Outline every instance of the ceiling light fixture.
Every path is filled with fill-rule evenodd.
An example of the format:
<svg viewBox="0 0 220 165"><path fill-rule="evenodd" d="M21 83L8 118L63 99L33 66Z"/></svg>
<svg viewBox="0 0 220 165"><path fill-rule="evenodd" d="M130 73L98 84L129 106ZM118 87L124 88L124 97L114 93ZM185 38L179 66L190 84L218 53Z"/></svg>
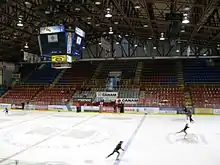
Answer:
<svg viewBox="0 0 220 165"><path fill-rule="evenodd" d="M149 26L146 24L142 26L145 28L147 28Z"/></svg>
<svg viewBox="0 0 220 165"><path fill-rule="evenodd" d="M107 18L111 18L112 16L112 14L110 12L110 8L107 8L107 12L105 16Z"/></svg>
<svg viewBox="0 0 220 165"><path fill-rule="evenodd" d="M137 47L139 45L136 44L133 46Z"/></svg>
<svg viewBox="0 0 220 165"><path fill-rule="evenodd" d="M96 0L95 3L95 5L100 5L102 3L100 1Z"/></svg>
<svg viewBox="0 0 220 165"><path fill-rule="evenodd" d="M161 33L161 35L160 40L163 41L165 40L164 33Z"/></svg>
<svg viewBox="0 0 220 165"><path fill-rule="evenodd" d="M80 11L80 8L76 7L75 10L76 11Z"/></svg>
<svg viewBox="0 0 220 165"><path fill-rule="evenodd" d="M19 27L23 27L23 18L22 20L23 16L19 16L17 26Z"/></svg>
<svg viewBox="0 0 220 165"><path fill-rule="evenodd" d="M119 45L119 42L116 42L116 45Z"/></svg>
<svg viewBox="0 0 220 165"><path fill-rule="evenodd" d="M142 7L138 4L136 4L134 8L136 9L140 9Z"/></svg>
<svg viewBox="0 0 220 165"><path fill-rule="evenodd" d="M151 37L147 38L150 40L153 38Z"/></svg>
<svg viewBox="0 0 220 165"><path fill-rule="evenodd" d="M155 46L153 47L154 51L157 47Z"/></svg>
<svg viewBox="0 0 220 165"><path fill-rule="evenodd" d="M112 27L110 27L109 30L109 34L113 34Z"/></svg>
<svg viewBox="0 0 220 165"><path fill-rule="evenodd" d="M30 48L29 47L27 41L24 47L26 49Z"/></svg>
<svg viewBox="0 0 220 165"><path fill-rule="evenodd" d="M183 24L187 24L191 21L188 20L188 15L187 14L183 14L184 17L182 21Z"/></svg>

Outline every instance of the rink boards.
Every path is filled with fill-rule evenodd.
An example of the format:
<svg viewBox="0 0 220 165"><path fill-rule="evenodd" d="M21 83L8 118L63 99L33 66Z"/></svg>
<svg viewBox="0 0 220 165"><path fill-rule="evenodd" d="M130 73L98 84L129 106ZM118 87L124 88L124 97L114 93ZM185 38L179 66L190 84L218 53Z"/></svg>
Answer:
<svg viewBox="0 0 220 165"><path fill-rule="evenodd" d="M134 114L143 114L166 115L185 114L183 108L177 107L152 107L130 106L126 106L124 107L124 111L125 113ZM30 105L25 105L24 109L26 110L33 111L53 111L72 112L76 112L77 109L76 106L62 105L46 105L32 104L28 104ZM200 115L220 115L220 109L206 108L190 108L193 114ZM13 110L22 110L22 106L17 104L8 104L0 103L0 109L2 110L6 108ZM81 106L81 112L100 112L100 106ZM101 112L106 113L113 113L114 111L114 107L102 107L102 111Z"/></svg>

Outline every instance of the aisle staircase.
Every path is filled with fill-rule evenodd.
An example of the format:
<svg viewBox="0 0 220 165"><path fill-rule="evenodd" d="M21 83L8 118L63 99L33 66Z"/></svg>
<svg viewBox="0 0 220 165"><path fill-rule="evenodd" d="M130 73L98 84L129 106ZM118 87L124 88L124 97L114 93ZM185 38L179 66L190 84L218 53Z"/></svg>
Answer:
<svg viewBox="0 0 220 165"><path fill-rule="evenodd" d="M51 87L55 86L55 84L57 84L60 79L63 75L65 73L66 69L62 69L58 75L54 80L52 84L51 83Z"/></svg>
<svg viewBox="0 0 220 165"><path fill-rule="evenodd" d="M143 61L139 61L137 65L135 74L134 83L135 85L139 85L140 84L140 80L143 66Z"/></svg>
<svg viewBox="0 0 220 165"><path fill-rule="evenodd" d="M100 63L96 69L93 75L89 81L88 79L88 81L83 83L83 86L88 85L95 85L96 83L96 79L98 75L99 75L104 64L102 63Z"/></svg>
<svg viewBox="0 0 220 165"><path fill-rule="evenodd" d="M184 77L183 68L182 61L177 61L176 65L177 69L178 81L178 86L184 90L184 104L185 106L190 108L191 106L192 108L192 103L191 94L190 96L189 88L185 86Z"/></svg>

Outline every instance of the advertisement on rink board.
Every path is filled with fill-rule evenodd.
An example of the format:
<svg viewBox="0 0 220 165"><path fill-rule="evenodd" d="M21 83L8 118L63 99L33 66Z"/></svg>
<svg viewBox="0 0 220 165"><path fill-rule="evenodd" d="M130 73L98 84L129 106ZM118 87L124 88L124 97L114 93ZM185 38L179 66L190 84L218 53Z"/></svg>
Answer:
<svg viewBox="0 0 220 165"><path fill-rule="evenodd" d="M101 113L102 112L106 112L113 113L114 111L114 107L110 107L104 106L103 105Z"/></svg>
<svg viewBox="0 0 220 165"><path fill-rule="evenodd" d="M84 112L99 112L99 106L81 106L81 111Z"/></svg>
<svg viewBox="0 0 220 165"><path fill-rule="evenodd" d="M220 114L220 109L213 109L213 114Z"/></svg>
<svg viewBox="0 0 220 165"><path fill-rule="evenodd" d="M211 108L195 108L195 114L213 114L213 109Z"/></svg>
<svg viewBox="0 0 220 165"><path fill-rule="evenodd" d="M139 100L138 98L118 98L117 97L116 102L121 103L121 102L125 104L136 104L140 101Z"/></svg>
<svg viewBox="0 0 220 165"><path fill-rule="evenodd" d="M159 113L162 114L177 114L177 111L175 107L160 107L159 109Z"/></svg>
<svg viewBox="0 0 220 165"><path fill-rule="evenodd" d="M27 104L24 106L24 110L35 110L35 105L31 104Z"/></svg>
<svg viewBox="0 0 220 165"><path fill-rule="evenodd" d="M145 107L145 112L149 114L159 114L160 109L158 108L160 107Z"/></svg>
<svg viewBox="0 0 220 165"><path fill-rule="evenodd" d="M22 104L11 104L11 109L17 110L15 109L19 110L23 109Z"/></svg>
<svg viewBox="0 0 220 165"><path fill-rule="evenodd" d="M0 103L0 109L3 110L6 108L10 109L11 108L11 104Z"/></svg>
<svg viewBox="0 0 220 165"><path fill-rule="evenodd" d="M48 110L57 110L64 111L68 111L67 106L63 105L48 105Z"/></svg>
<svg viewBox="0 0 220 165"><path fill-rule="evenodd" d="M42 105L36 104L35 106L35 110L48 110L48 105Z"/></svg>
<svg viewBox="0 0 220 165"><path fill-rule="evenodd" d="M144 113L145 111L145 107L124 107L125 114L127 111L127 113L131 112Z"/></svg>

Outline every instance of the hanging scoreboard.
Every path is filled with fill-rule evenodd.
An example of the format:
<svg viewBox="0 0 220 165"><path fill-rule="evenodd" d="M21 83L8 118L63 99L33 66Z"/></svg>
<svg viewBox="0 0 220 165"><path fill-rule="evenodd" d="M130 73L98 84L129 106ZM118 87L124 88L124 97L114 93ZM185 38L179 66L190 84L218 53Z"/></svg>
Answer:
<svg viewBox="0 0 220 165"><path fill-rule="evenodd" d="M79 58L82 54L83 50L83 46L85 38L85 32L76 26L73 33L73 31L66 31L64 25L60 25L58 26L44 27L40 28L40 34L38 38L40 50L41 51L42 59L47 60L51 60L53 54L57 55L62 54L72 56L72 58Z"/></svg>

